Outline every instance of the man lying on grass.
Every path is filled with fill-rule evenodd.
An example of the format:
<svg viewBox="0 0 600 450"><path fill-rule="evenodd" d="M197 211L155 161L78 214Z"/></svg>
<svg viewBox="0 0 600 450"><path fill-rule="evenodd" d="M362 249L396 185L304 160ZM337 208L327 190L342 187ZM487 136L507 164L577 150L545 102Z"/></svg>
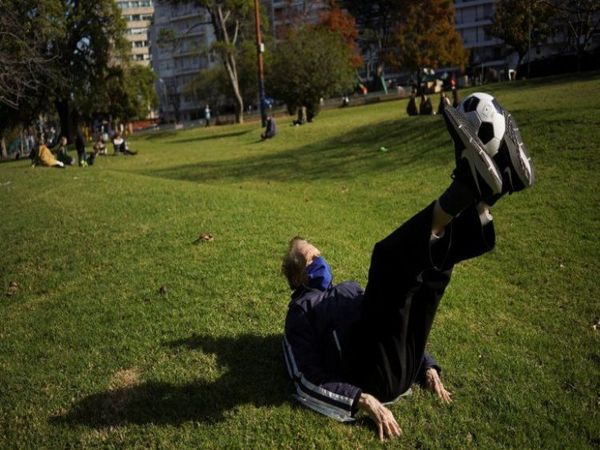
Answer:
<svg viewBox="0 0 600 450"><path fill-rule="evenodd" d="M449 282L454 264L484 254L495 246L495 233L489 209L504 193L519 191L534 183L533 169L514 119L505 111L506 130L502 145L493 157L487 153L475 130L458 110L448 106L443 115L455 145L456 164L451 185L440 197L376 245L373 250L367 285L364 291L355 282L346 282L333 286L331 270L317 248L302 238L292 238L281 268L293 292L285 323L284 354L288 371L296 386L295 398L306 406L340 421L350 421L360 409L365 411L375 423L381 440L400 436L401 430L393 414L384 404L393 401L407 392L415 381L420 381L446 403L451 402L451 395L442 384L439 365L424 350L438 305Z"/></svg>

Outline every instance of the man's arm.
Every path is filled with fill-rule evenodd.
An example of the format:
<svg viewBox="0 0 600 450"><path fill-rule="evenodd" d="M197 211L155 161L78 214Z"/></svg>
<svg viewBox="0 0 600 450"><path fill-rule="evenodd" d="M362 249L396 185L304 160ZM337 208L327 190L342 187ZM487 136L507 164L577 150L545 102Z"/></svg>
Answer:
<svg viewBox="0 0 600 450"><path fill-rule="evenodd" d="M440 378L441 368L433 357L425 351L417 379L424 388L436 394L441 401L448 404L452 401L450 392L446 390Z"/></svg>
<svg viewBox="0 0 600 450"><path fill-rule="evenodd" d="M425 388L430 391L434 393L438 396L442 402L447 404L451 403L452 399L452 394L446 390L441 380L440 376L438 372L435 368L431 367L426 370L425 375Z"/></svg>
<svg viewBox="0 0 600 450"><path fill-rule="evenodd" d="M393 415L393 413L370 394L362 393L360 396L358 404L360 409L366 412L377 426L380 440L383 441L387 438L393 438L401 435L402 431Z"/></svg>

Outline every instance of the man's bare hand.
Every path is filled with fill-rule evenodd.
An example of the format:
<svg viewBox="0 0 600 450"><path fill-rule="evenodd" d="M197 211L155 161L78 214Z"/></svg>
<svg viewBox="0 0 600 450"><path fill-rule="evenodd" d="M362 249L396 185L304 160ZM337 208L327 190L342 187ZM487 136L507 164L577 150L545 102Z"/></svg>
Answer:
<svg viewBox="0 0 600 450"><path fill-rule="evenodd" d="M435 368L428 368L425 373L425 385L426 389L434 393L439 397L442 402L447 404L451 403L452 399L452 394L446 390L442 382L438 372Z"/></svg>
<svg viewBox="0 0 600 450"><path fill-rule="evenodd" d="M380 440L383 441L387 438L394 438L401 435L402 431L393 415L393 413L383 405L374 397L368 394L362 393L359 399L359 408L365 411L375 423L377 427Z"/></svg>

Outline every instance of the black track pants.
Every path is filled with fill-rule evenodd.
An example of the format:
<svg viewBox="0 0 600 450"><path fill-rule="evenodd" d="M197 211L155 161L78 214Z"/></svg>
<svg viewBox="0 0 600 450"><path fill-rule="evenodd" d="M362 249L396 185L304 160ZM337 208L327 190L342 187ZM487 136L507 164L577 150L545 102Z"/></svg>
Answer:
<svg viewBox="0 0 600 450"><path fill-rule="evenodd" d="M450 279L453 266L460 261L478 256L492 249L495 244L495 236L492 222L482 228L475 206L470 207L459 215L446 227L444 237L431 243L431 229L433 208L433 203L409 220L387 237L374 246L364 302L363 320L355 332L359 350L353 372L357 375L357 383L364 391L373 395L382 401L392 400L409 388L415 380L419 371L427 339L441 298Z"/></svg>

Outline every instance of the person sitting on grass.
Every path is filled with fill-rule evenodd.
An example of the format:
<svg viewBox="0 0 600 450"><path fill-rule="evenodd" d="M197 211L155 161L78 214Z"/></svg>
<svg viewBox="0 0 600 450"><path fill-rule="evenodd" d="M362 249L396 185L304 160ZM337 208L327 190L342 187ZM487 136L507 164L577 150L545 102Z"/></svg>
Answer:
<svg viewBox="0 0 600 450"><path fill-rule="evenodd" d="M128 155L135 155L138 153L135 151L131 151L128 147L127 141L123 138L120 132L117 132L113 139L113 146L114 154L122 153Z"/></svg>
<svg viewBox="0 0 600 450"><path fill-rule="evenodd" d="M261 134L261 139L264 140L272 138L276 135L277 131L275 120L270 114L266 119L266 123L265 132Z"/></svg>
<svg viewBox="0 0 600 450"><path fill-rule="evenodd" d="M66 165L73 165L73 158L68 155L67 146L68 142L66 136L61 136L58 141L56 149L56 159Z"/></svg>
<svg viewBox="0 0 600 450"><path fill-rule="evenodd" d="M451 105L450 101L445 92L440 92L440 99L437 113L438 115L442 115L446 107Z"/></svg>
<svg viewBox="0 0 600 450"><path fill-rule="evenodd" d="M37 152L32 163L32 167L39 165L49 167L61 168L65 168L65 164L57 159L47 146L43 138L38 139L40 143Z"/></svg>
<svg viewBox="0 0 600 450"><path fill-rule="evenodd" d="M433 113L433 108L432 103L430 98L424 94L421 94L421 99L419 107L419 114L422 115L432 115Z"/></svg>
<svg viewBox="0 0 600 450"><path fill-rule="evenodd" d="M455 264L491 251L495 244L495 233L490 209L504 194L519 191L534 184L534 172L515 122L506 111L506 132L501 148L494 157L489 155L474 129L459 110L446 106L444 118L455 145L456 165L451 183L442 195L374 246L365 291L355 281L332 285L333 273L318 248L302 238L293 238L283 259L282 270L292 292L286 318L283 345L285 363L296 388L295 398L305 406L340 421L350 421L362 410L374 421L380 439L393 438L403 433L394 415L385 405L406 394L417 380L446 404L453 398L440 379L441 366L424 350L439 303L449 282Z"/></svg>
<svg viewBox="0 0 600 450"><path fill-rule="evenodd" d="M455 108L457 108L460 104L461 103L459 94L458 89L457 89L453 87L452 94L453 95L452 106Z"/></svg>
<svg viewBox="0 0 600 450"><path fill-rule="evenodd" d="M409 102L408 102L406 111L409 116L414 116L418 115L418 111L416 103L415 94L411 93L409 98Z"/></svg>
<svg viewBox="0 0 600 450"><path fill-rule="evenodd" d="M102 133L98 133L95 140L93 147L94 153L96 156L99 155L106 155L108 154L107 147L103 139Z"/></svg>

